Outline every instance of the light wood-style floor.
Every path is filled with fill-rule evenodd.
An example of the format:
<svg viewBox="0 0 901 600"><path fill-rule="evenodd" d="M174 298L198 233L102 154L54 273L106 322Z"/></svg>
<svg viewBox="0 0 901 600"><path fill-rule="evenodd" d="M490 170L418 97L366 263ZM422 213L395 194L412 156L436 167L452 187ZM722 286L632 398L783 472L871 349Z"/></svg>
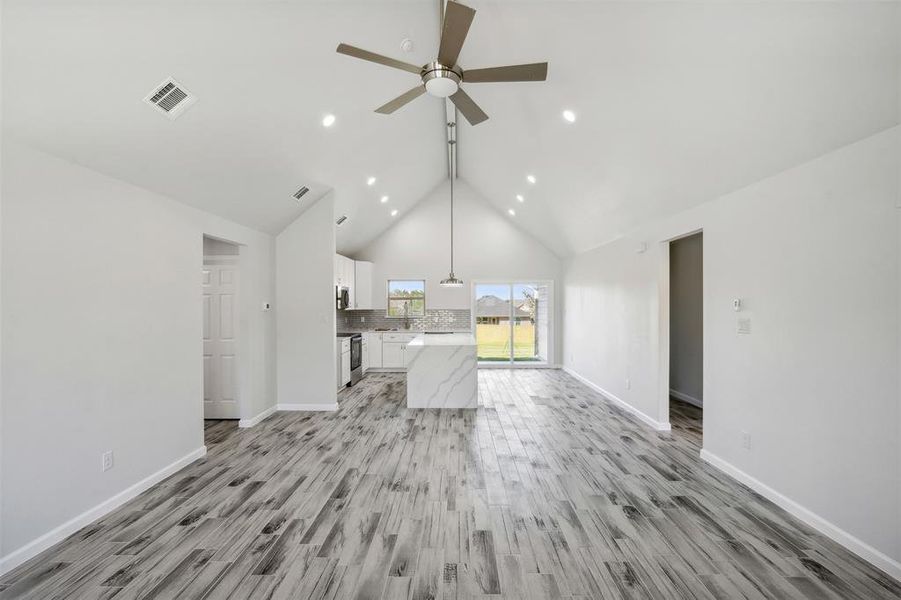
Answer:
<svg viewBox="0 0 901 600"><path fill-rule="evenodd" d="M256 598L501 598L901 598L901 586L745 488L700 461L690 415L674 411L675 429L671 435L654 433L563 372L550 370L484 370L479 373L482 408L472 411L406 410L402 376L375 374L340 395L336 413L280 413L248 431L220 422L207 427L208 455L0 580L1 598Z"/></svg>

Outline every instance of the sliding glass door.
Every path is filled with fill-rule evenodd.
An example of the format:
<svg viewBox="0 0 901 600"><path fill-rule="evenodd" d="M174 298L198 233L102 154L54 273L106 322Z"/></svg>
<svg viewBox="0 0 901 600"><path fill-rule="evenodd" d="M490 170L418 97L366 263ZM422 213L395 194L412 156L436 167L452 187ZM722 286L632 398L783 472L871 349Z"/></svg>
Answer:
<svg viewBox="0 0 901 600"><path fill-rule="evenodd" d="M528 282L499 282L495 283L476 283L473 287L473 311L478 349L478 361L485 363L546 363L549 359L549 338L551 327L550 321L551 287L550 283Z"/></svg>

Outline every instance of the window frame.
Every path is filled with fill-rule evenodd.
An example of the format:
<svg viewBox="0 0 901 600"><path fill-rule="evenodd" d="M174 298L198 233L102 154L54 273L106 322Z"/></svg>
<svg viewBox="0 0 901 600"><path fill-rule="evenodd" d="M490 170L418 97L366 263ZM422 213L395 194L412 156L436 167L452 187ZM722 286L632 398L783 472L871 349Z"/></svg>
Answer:
<svg viewBox="0 0 901 600"><path fill-rule="evenodd" d="M392 297L391 292L391 281L406 282L422 282L422 314L411 313L407 318L425 317L427 311L426 290L427 282L425 278L388 278L386 281L386 318L397 319L403 319L405 315L392 315L390 312L391 304L391 300L404 300L410 298L399 296Z"/></svg>

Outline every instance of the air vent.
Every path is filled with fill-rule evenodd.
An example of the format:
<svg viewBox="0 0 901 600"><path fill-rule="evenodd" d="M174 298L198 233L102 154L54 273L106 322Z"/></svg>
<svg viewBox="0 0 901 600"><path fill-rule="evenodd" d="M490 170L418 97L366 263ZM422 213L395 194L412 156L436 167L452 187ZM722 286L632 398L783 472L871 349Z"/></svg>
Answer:
<svg viewBox="0 0 901 600"><path fill-rule="evenodd" d="M293 194L293 196L295 200L300 201L303 196L309 192L309 188L305 186L303 187L302 187Z"/></svg>
<svg viewBox="0 0 901 600"><path fill-rule="evenodd" d="M173 120L179 116L190 106L196 101L196 97L189 92L174 79L169 78L156 87L144 100L147 103L169 118Z"/></svg>
<svg viewBox="0 0 901 600"><path fill-rule="evenodd" d="M336 224L339 226L343 224L347 219L347 215L343 215L336 220Z"/></svg>

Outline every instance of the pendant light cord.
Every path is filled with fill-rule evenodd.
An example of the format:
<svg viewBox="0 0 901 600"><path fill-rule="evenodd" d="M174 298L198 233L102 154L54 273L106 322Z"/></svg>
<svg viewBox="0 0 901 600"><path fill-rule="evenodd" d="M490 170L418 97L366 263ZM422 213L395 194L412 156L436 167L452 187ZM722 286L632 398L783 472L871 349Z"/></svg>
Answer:
<svg viewBox="0 0 901 600"><path fill-rule="evenodd" d="M454 147L454 140L452 139L448 141L448 156L450 179L450 265L451 276L454 277L454 177L453 153Z"/></svg>

